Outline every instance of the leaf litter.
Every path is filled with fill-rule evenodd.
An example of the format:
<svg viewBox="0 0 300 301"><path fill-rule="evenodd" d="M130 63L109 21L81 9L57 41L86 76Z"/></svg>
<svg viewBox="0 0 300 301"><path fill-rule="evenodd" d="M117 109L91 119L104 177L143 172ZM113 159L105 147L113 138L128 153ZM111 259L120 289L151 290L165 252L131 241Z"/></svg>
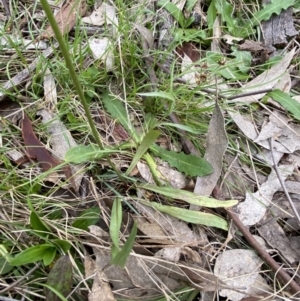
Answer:
<svg viewBox="0 0 300 301"><path fill-rule="evenodd" d="M27 29L21 28L23 36L0 23L4 36L1 41L5 59L10 55L7 49L22 49L25 64L7 68L8 74L1 74L0 98L2 107L10 100L21 102L18 107L2 115L1 138L6 143L0 167L18 165L3 173L5 179L18 179L9 187L3 188L3 216L19 217L21 212L34 212L40 224L29 225L21 218L15 230L30 229L28 246L21 240L13 243L29 254L27 260L7 243L11 237L7 234L1 245L0 265L17 262L25 266L35 260L32 252L38 252L37 259L47 263L49 248L59 255L56 265L42 268L42 273L50 276L57 273L59 259L68 263L68 269L58 272L69 284L52 279L51 287L67 298L94 300L194 300L214 300L216 295L232 300L258 300L267 297L271 300L291 300L299 298L297 267L299 260L299 222L295 213L299 210L299 117L298 90L292 84L293 60L299 55L297 40L267 41L268 26L278 18L291 18L285 23L287 36L292 37L297 34L291 21L293 1L271 1L247 16L249 25L244 22L230 2L215 0L202 6L200 1L159 1L156 8L150 3L138 2L129 9L116 2L104 3L73 2L59 3L55 16L60 30L68 38L70 55L74 61L98 132L105 145L101 151L89 131L86 117L63 67L57 44L52 44L54 33L51 25L42 26L24 12ZM17 278L7 269L1 294L10 289L20 296L30 283L18 284ZM65 249L51 236L57 236L73 243L70 260L63 256ZM255 31L252 27L263 21L264 44L254 40ZM77 281L71 292L70 272L72 262ZM258 246L249 242L255 237L251 233L259 234L264 243ZM117 178L110 167L109 159L125 177ZM160 146L161 136L167 136L170 143L164 148ZM287 46L280 57L272 57L281 45ZM202 28L197 27L196 13L202 15ZM268 259L275 254L278 263L274 268ZM41 231L52 231L46 244ZM83 29L94 33L79 39ZM35 57L30 57L29 44L36 50ZM278 264L289 270L290 275L283 274ZM264 260L274 271L262 269ZM35 296L45 297L36 289L37 285L33 289ZM57 297L51 289L44 296ZM15 121L22 118L21 132ZM239 231L229 223L228 216L233 220ZM145 42L141 51L136 49L141 41ZM28 35L27 28L35 28L35 32ZM29 116L41 116L34 123ZM174 125L164 119L168 114ZM15 192L16 187L30 187ZM56 195L54 203L48 196Z"/></svg>

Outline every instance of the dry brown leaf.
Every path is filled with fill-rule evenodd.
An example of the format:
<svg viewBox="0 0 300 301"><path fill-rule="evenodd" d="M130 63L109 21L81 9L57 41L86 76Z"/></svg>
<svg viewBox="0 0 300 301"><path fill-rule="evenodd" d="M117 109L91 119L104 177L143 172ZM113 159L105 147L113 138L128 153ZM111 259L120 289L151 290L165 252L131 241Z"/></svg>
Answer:
<svg viewBox="0 0 300 301"><path fill-rule="evenodd" d="M89 294L88 299L90 301L116 301L113 294L110 286L109 281L103 271L100 271L96 268L94 260L92 260L89 256L85 256L84 260L85 274L86 278L91 278L93 275L93 279L94 279L91 291Z"/></svg>
<svg viewBox="0 0 300 301"><path fill-rule="evenodd" d="M292 246L290 241L281 227L278 223L274 216L270 215L263 220L261 225L257 228L259 233L267 242L272 248L276 249L280 252L287 262L291 264L296 263L299 259L299 254ZM266 222L267 218L269 220Z"/></svg>
<svg viewBox="0 0 300 301"><path fill-rule="evenodd" d="M181 44L183 45L178 46L176 50L179 56L183 58L184 56L185 55L189 57L192 62L195 62L199 60L200 58L200 52L194 44L190 42L185 42Z"/></svg>
<svg viewBox="0 0 300 301"><path fill-rule="evenodd" d="M45 73L43 87L44 85L44 90L45 104L43 105L47 105L50 107L54 107L57 103L57 92L54 78L49 68L47 68Z"/></svg>
<svg viewBox="0 0 300 301"><path fill-rule="evenodd" d="M65 3L57 13L55 16L56 21L58 25L60 31L63 35L70 32L73 27L75 26L78 16L82 17L81 16L85 15L87 8L87 4L85 0L77 1L79 0L70 0ZM42 39L48 39L54 37L54 33L52 27L49 25L46 30L42 33L41 34L39 38Z"/></svg>
<svg viewBox="0 0 300 301"><path fill-rule="evenodd" d="M262 43L262 42L255 41L251 40L245 40L245 42L240 45L239 44L239 49L242 50L254 52L264 50L265 48Z"/></svg>
<svg viewBox="0 0 300 301"><path fill-rule="evenodd" d="M212 192L215 187L220 176L222 168L223 156L227 148L228 140L227 135L225 129L224 118L221 110L217 102L214 110L212 117L210 121L209 127L207 135L207 148L204 157L212 166L214 170L212 174L202 177L198 177L197 180L194 191L197 195L207 196L211 195ZM191 205L190 208L192 210L197 210L198 206Z"/></svg>
<svg viewBox="0 0 300 301"><path fill-rule="evenodd" d="M34 132L30 121L26 113L24 111L24 115L22 123L22 134L25 146L31 159L37 160L43 170L43 171L47 171L52 168L58 165L59 165L59 161L54 158L45 148L43 144L39 141Z"/></svg>
<svg viewBox="0 0 300 301"><path fill-rule="evenodd" d="M244 225L249 226L257 224L264 216L267 210L267 207L270 206L274 193L278 191L281 187L281 185L276 174L273 169L268 178L268 180L260 186L258 191L252 194L246 192L246 199L235 207L240 220L242 221ZM289 165L282 165L278 166L280 171L281 175L283 181L290 175L294 172L294 165L293 163Z"/></svg>
<svg viewBox="0 0 300 301"><path fill-rule="evenodd" d="M47 131L51 134L50 141L51 146L54 153L59 160L63 161L65 156L66 152L73 147L78 146L71 134L67 129L63 123L59 120L57 116L49 110L45 109L37 111L37 115L42 116L42 122L47 125ZM68 179L72 179L71 183L76 192L78 191L84 174L82 171L85 165L79 164L77 165L71 165L68 171L65 167L65 172Z"/></svg>

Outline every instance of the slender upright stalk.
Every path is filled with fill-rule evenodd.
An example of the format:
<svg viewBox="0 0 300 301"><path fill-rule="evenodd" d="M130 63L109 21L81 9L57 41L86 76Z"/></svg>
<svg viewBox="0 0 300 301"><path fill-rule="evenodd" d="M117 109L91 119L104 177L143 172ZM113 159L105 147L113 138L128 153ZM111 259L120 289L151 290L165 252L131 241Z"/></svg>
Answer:
<svg viewBox="0 0 300 301"><path fill-rule="evenodd" d="M94 124L89 108L82 89L81 85L78 78L72 61L65 43L62 35L60 31L51 9L47 1L48 0L40 0L40 1L58 42L64 58L66 65L69 71L77 92L80 100L84 108L85 113L94 138L100 149L104 151L104 147L101 140L98 132ZM107 157L107 161L111 167L122 181L125 181L124 177L116 167L109 157Z"/></svg>

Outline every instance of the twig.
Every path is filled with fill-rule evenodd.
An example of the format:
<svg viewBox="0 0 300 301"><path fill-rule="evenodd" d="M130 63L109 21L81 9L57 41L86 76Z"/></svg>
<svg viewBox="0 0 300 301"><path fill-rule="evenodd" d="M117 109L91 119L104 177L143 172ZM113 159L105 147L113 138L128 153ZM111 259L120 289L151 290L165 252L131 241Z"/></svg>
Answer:
<svg viewBox="0 0 300 301"><path fill-rule="evenodd" d="M238 98L260 94L267 93L273 91L273 89L271 88L267 89L264 89L256 91L251 91L235 95L227 97L225 98L228 100L232 100Z"/></svg>
<svg viewBox="0 0 300 301"><path fill-rule="evenodd" d="M291 293L296 294L294 295L300 294L300 287L284 270L263 248L252 235L248 229L246 228L238 217L233 211L229 210L227 210L228 215L232 219L234 223L243 235L249 244L253 247L260 257L264 260L266 264L268 264L274 273L276 273L279 280L290 289Z"/></svg>
<svg viewBox="0 0 300 301"><path fill-rule="evenodd" d="M273 166L272 166L276 173L279 181L287 198L292 209L297 219L299 224L300 224L300 217L294 204L291 198L283 180L282 179L277 165L274 157L273 150L273 140L271 137L269 140L270 149L273 162Z"/></svg>
<svg viewBox="0 0 300 301"><path fill-rule="evenodd" d="M0 301L19 301L19 300L6 297L4 297L0 296Z"/></svg>
<svg viewBox="0 0 300 301"><path fill-rule="evenodd" d="M40 263L37 264L30 270L24 275L20 278L5 288L0 291L0 294L6 293L5 292L10 290L25 279L26 278L29 276L36 270L40 267Z"/></svg>

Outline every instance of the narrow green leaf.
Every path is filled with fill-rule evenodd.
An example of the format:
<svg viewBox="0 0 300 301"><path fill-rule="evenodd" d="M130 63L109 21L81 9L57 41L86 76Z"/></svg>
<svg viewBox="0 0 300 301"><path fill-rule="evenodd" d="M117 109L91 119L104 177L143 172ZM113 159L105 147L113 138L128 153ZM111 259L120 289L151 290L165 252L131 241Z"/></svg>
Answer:
<svg viewBox="0 0 300 301"><path fill-rule="evenodd" d="M187 155L182 152L180 153L163 149L157 145L153 145L150 150L154 152L154 154L158 156L169 163L171 167L175 167L179 171L184 173L190 176L204 176L209 174L213 172L212 166L204 159L197 156L191 154Z"/></svg>
<svg viewBox="0 0 300 301"><path fill-rule="evenodd" d="M80 215L72 224L73 227L87 231L89 226L93 225L97 223L100 217L100 209L96 207L95 208L91 208L87 209L82 213Z"/></svg>
<svg viewBox="0 0 300 301"><path fill-rule="evenodd" d="M96 145L79 145L68 150L65 155L65 158L64 158L66 162L71 163L79 164L96 160L106 156L108 154L120 152L120 151L112 149L100 150L98 146Z"/></svg>
<svg viewBox="0 0 300 301"><path fill-rule="evenodd" d="M222 229L227 231L228 229L228 225L227 221L219 217L212 214L200 212L201 211L195 211L181 208L158 204L158 203L139 200L139 201L145 205L153 208L161 212L163 212L175 217L181 220L185 221L189 223L205 225L206 226L210 226Z"/></svg>
<svg viewBox="0 0 300 301"><path fill-rule="evenodd" d="M288 111L298 120L300 120L300 103L295 100L286 93L285 93L280 90L275 90L273 91L268 93L267 95L271 97L271 98L279 103Z"/></svg>
<svg viewBox="0 0 300 301"><path fill-rule="evenodd" d="M43 262L45 266L46 266L50 265L53 261L56 255L57 251L58 250L54 247L50 248L48 248L45 252L43 256Z"/></svg>
<svg viewBox="0 0 300 301"><path fill-rule="evenodd" d="M158 6L161 7L162 7L168 11L180 25L182 27L184 27L184 24L185 18L181 10L174 4L168 0L159 0L157 3Z"/></svg>
<svg viewBox="0 0 300 301"><path fill-rule="evenodd" d="M159 123L159 126L167 126L176 128L184 131L187 132L195 134L203 134L204 131L203 130L199 130L192 128L192 127L181 124L170 123L166 122L161 122L163 123Z"/></svg>
<svg viewBox="0 0 300 301"><path fill-rule="evenodd" d="M212 29L217 15L216 2L216 0L212 0L210 3L207 13L207 20L208 28L211 29Z"/></svg>
<svg viewBox="0 0 300 301"><path fill-rule="evenodd" d="M246 51L242 51L234 50L232 53L232 55L236 57L235 61L237 64L238 69L243 73L248 73L251 66L252 58L251 52Z"/></svg>
<svg viewBox="0 0 300 301"><path fill-rule="evenodd" d="M109 228L110 234L110 236L114 245L118 251L120 249L119 244L119 232L121 227L122 217L122 206L121 199L119 198L115 198L113 204L111 213L110 230Z"/></svg>
<svg viewBox="0 0 300 301"><path fill-rule="evenodd" d="M233 6L228 2L224 0L216 0L215 4L218 12L222 17L224 21L225 21L229 32L232 33L235 29L237 22L235 18L234 20L233 13Z"/></svg>
<svg viewBox="0 0 300 301"><path fill-rule="evenodd" d="M142 96L151 97L155 97L165 99L171 100L173 102L177 101L176 100L175 96L174 95L174 94L168 92L158 91L152 91L154 92L137 93L138 95Z"/></svg>
<svg viewBox="0 0 300 301"><path fill-rule="evenodd" d="M132 138L136 141L137 137L138 137L136 132L130 121L130 117L129 117L124 104L122 101L112 95L107 91L103 94L103 95L102 99L105 106L110 115L120 123L129 133Z"/></svg>
<svg viewBox="0 0 300 301"><path fill-rule="evenodd" d="M134 168L138 162L145 153L153 144L160 134L160 131L152 130L150 130L144 137L141 143L137 149L134 157L131 163L126 172L126 175L130 174L130 173Z"/></svg>
<svg viewBox="0 0 300 301"><path fill-rule="evenodd" d="M50 294L47 294L47 300L56 301L68 301L62 294L52 287L46 284L43 284L44 288L49 290L50 293L51 291L53 295L51 295L51 300L48 296Z"/></svg>
<svg viewBox="0 0 300 301"><path fill-rule="evenodd" d="M34 246L27 249L18 254L12 259L11 258L10 264L13 266L18 266L36 262L42 260L44 255L47 250L47 249L52 248L52 246L48 244L42 244L40 245Z"/></svg>
<svg viewBox="0 0 300 301"><path fill-rule="evenodd" d="M5 258L0 257L0 275L4 275L8 273L14 268L9 262L5 260Z"/></svg>
<svg viewBox="0 0 300 301"><path fill-rule="evenodd" d="M72 280L73 276L73 271L72 264L68 256L61 256L57 261L47 277L47 281L44 290L46 300L53 301L65 300L64 297L66 297L71 291L72 286L73 282Z"/></svg>
<svg viewBox="0 0 300 301"><path fill-rule="evenodd" d="M51 239L51 243L56 246L56 248L60 249L65 253L67 253L70 249L72 245L71 244L69 241L58 239Z"/></svg>
<svg viewBox="0 0 300 301"><path fill-rule="evenodd" d="M0 244L0 256L2 256L6 261L10 263L10 262L12 258L12 257L7 250L4 244Z"/></svg>
<svg viewBox="0 0 300 301"><path fill-rule="evenodd" d="M111 259L112 261L114 257L120 252L120 248L119 248L114 244L112 244L111 247Z"/></svg>
<svg viewBox="0 0 300 301"><path fill-rule="evenodd" d="M200 196L188 191L178 189L171 187L160 187L150 184L140 184L136 186L142 189L144 189L149 190L167 197L184 201L190 204L207 207L212 208L225 208L233 206L239 203L235 200L221 201L216 199L203 196Z"/></svg>
<svg viewBox="0 0 300 301"><path fill-rule="evenodd" d="M121 251L119 251L111 261L112 264L118 265L123 268L125 267L127 259L133 247L135 240L135 239L137 232L137 225L135 221L133 227L133 228Z"/></svg>
<svg viewBox="0 0 300 301"><path fill-rule="evenodd" d="M51 231L49 227L42 221L35 211L32 211L30 215L30 223L31 225L34 230L39 231L39 234L44 237L48 236Z"/></svg>
<svg viewBox="0 0 300 301"><path fill-rule="evenodd" d="M198 1L199 0L187 0L186 2L185 9L186 11L191 12L195 5Z"/></svg>

